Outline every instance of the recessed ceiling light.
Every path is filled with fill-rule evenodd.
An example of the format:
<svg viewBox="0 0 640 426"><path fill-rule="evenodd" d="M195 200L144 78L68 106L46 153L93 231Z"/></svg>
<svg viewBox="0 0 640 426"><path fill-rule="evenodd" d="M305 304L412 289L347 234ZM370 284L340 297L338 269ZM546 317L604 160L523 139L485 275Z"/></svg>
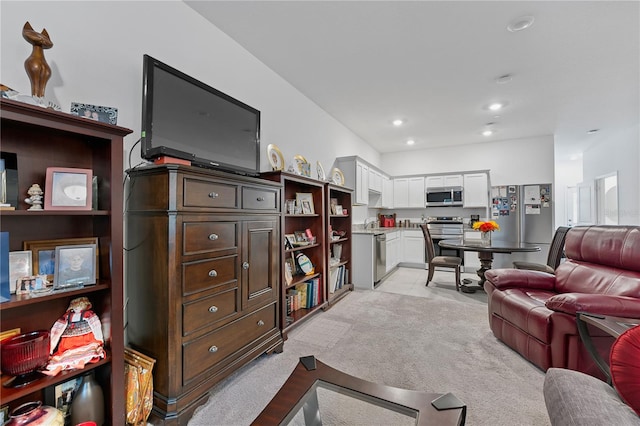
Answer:
<svg viewBox="0 0 640 426"><path fill-rule="evenodd" d="M600 131L598 130L600 129L590 129L592 130L588 130L587 133L590 134L594 134Z"/></svg>
<svg viewBox="0 0 640 426"><path fill-rule="evenodd" d="M524 30L532 26L534 22L534 16L521 16L511 21L507 26L507 30L511 32L516 32Z"/></svg>
<svg viewBox="0 0 640 426"><path fill-rule="evenodd" d="M494 133L493 131L488 129L488 130L483 131L482 134L482 135L487 137L492 135Z"/></svg>
<svg viewBox="0 0 640 426"><path fill-rule="evenodd" d="M506 74L496 78L496 80L495 80L497 84L505 84L510 82L513 80L513 76L510 74Z"/></svg>
<svg viewBox="0 0 640 426"><path fill-rule="evenodd" d="M488 106L489 111L490 110L493 111L497 111L503 108L504 104L502 103L493 103Z"/></svg>
<svg viewBox="0 0 640 426"><path fill-rule="evenodd" d="M406 141L407 145L413 145L415 144L415 140L411 139Z"/></svg>
<svg viewBox="0 0 640 426"><path fill-rule="evenodd" d="M394 126L400 126L405 123L405 121L401 119L395 119L397 120L393 120L393 122L392 122Z"/></svg>

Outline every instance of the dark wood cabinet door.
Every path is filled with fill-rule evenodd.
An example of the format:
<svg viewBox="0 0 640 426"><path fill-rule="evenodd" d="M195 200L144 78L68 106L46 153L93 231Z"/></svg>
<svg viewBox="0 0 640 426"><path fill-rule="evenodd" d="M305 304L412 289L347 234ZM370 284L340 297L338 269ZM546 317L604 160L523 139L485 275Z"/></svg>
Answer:
<svg viewBox="0 0 640 426"><path fill-rule="evenodd" d="M241 271L242 293L242 309L278 300L280 234L279 229L279 217L272 217L268 219L243 221Z"/></svg>

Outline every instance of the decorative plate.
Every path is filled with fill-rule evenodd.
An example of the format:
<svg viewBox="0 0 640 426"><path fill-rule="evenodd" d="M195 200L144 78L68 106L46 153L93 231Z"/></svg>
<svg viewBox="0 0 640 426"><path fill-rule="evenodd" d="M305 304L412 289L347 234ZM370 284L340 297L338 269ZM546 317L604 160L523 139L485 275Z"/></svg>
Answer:
<svg viewBox="0 0 640 426"><path fill-rule="evenodd" d="M298 265L302 271L305 275L309 275L314 273L314 266L310 259L304 254L299 252L296 256L296 261Z"/></svg>
<svg viewBox="0 0 640 426"><path fill-rule="evenodd" d="M320 162L321 161L317 161L316 166L317 170L317 174L318 180L323 181L327 180L326 179L326 176L325 171L323 167Z"/></svg>
<svg viewBox="0 0 640 426"><path fill-rule="evenodd" d="M310 177L310 165L306 159L301 155L295 155L293 159L294 170L297 175L305 176Z"/></svg>
<svg viewBox="0 0 640 426"><path fill-rule="evenodd" d="M333 182L337 185L342 186L344 186L345 182L345 180L344 176L342 172L339 168L333 168L331 171L331 178Z"/></svg>
<svg viewBox="0 0 640 426"><path fill-rule="evenodd" d="M275 144L269 144L267 148L267 153L269 161L274 171L279 171L284 169L284 160L283 155L279 149Z"/></svg>

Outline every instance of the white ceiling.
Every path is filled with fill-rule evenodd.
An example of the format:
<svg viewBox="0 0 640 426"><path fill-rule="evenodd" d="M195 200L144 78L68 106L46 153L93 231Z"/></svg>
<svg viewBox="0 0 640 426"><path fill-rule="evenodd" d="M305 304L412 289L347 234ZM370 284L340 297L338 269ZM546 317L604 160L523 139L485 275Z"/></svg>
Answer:
<svg viewBox="0 0 640 426"><path fill-rule="evenodd" d="M586 147L594 137L585 133L591 129L601 129L597 137L637 124L640 119L640 1L296 1L184 1L326 111L382 153L555 134L558 159L564 159ZM509 32L506 28L511 21L525 15L535 16L534 24L525 31ZM507 107L497 114L486 110L486 105L494 101L508 102ZM495 135L485 137L480 134L489 122L494 122ZM506 74L514 76L511 82L498 85L496 78ZM397 117L407 120L406 126L395 128L390 122ZM405 143L410 137L418 142L411 148Z"/></svg>

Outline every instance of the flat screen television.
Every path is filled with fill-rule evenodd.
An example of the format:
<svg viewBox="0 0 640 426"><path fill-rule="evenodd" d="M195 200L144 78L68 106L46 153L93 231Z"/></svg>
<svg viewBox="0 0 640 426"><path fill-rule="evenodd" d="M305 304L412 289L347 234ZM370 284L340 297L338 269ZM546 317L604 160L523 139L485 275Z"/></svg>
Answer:
<svg viewBox="0 0 640 426"><path fill-rule="evenodd" d="M143 93L142 108L141 153L142 159L151 160L165 156L191 161L192 165L253 176L260 173L260 111L145 54L143 64Z"/></svg>

